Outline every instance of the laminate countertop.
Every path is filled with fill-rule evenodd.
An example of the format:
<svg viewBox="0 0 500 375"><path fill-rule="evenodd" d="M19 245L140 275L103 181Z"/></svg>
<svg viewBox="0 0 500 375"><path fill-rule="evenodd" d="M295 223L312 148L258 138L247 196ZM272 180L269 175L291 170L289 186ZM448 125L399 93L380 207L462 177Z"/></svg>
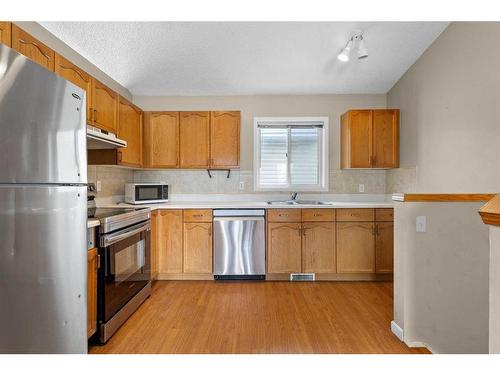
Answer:
<svg viewBox="0 0 500 375"><path fill-rule="evenodd" d="M170 202L158 204L134 205L125 203L105 204L98 205L101 207L105 208L128 207L133 207L137 208L144 207L148 207L152 210L163 209L221 209L244 208L277 209L276 208L284 209L283 208L297 209L302 208L317 208L321 209L326 208L393 208L394 206L393 202L388 201L370 202L347 202L323 201L328 204L314 205L316 204L269 204L264 201L256 201L252 202L244 201L226 201L198 202L181 201L177 202Z"/></svg>

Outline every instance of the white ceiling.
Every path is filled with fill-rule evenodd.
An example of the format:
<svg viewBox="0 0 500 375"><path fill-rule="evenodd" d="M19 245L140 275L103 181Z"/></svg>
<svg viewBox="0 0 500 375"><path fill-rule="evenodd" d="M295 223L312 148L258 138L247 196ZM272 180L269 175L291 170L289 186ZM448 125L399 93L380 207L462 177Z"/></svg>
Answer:
<svg viewBox="0 0 500 375"><path fill-rule="evenodd" d="M445 28L448 23L441 22L199 22L40 22L43 26L129 90L134 95L225 95L270 94L386 93ZM364 38L370 56L363 60L352 59L347 63L341 63L336 57L356 28L364 31Z"/></svg>

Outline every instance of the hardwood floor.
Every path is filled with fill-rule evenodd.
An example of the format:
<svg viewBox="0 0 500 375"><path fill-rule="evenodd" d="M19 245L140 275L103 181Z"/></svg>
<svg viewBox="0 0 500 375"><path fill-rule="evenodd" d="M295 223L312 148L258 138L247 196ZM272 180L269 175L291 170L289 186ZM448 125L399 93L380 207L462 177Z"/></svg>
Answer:
<svg viewBox="0 0 500 375"><path fill-rule="evenodd" d="M425 348L409 348L395 337L390 330L390 322L392 318L392 282L240 282L184 281L158 281L153 286L152 296L139 309L104 346L92 346L89 353L321 353L429 353Z"/></svg>

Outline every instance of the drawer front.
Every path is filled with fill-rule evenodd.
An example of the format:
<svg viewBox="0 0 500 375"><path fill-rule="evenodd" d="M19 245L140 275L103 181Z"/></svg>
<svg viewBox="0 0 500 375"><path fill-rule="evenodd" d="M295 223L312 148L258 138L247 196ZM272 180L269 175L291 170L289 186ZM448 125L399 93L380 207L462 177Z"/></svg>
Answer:
<svg viewBox="0 0 500 375"><path fill-rule="evenodd" d="M311 208L313 209L302 209L302 222L315 222L317 221L322 222L331 222L335 221L335 209L330 208L326 209L317 209Z"/></svg>
<svg viewBox="0 0 500 375"><path fill-rule="evenodd" d="M381 209L376 209L375 214L376 221L381 222L390 222L394 221L394 212L392 208L383 208Z"/></svg>
<svg viewBox="0 0 500 375"><path fill-rule="evenodd" d="M301 209L268 209L268 222L301 222Z"/></svg>
<svg viewBox="0 0 500 375"><path fill-rule="evenodd" d="M336 209L336 217L337 221L352 222L361 221L365 222L370 221L375 221L375 210L368 208L348 208L346 209Z"/></svg>
<svg viewBox="0 0 500 375"><path fill-rule="evenodd" d="M212 220L212 210L184 210L184 222L211 222Z"/></svg>

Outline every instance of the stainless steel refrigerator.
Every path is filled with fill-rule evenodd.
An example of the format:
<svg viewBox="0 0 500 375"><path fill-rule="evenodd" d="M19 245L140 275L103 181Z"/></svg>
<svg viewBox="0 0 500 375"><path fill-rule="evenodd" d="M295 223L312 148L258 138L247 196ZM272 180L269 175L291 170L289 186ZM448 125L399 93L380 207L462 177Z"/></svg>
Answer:
<svg viewBox="0 0 500 375"><path fill-rule="evenodd" d="M87 353L86 329L87 263L86 235L87 231L86 198L87 168L86 145L85 91L50 72L4 45L0 45L0 353Z"/></svg>

